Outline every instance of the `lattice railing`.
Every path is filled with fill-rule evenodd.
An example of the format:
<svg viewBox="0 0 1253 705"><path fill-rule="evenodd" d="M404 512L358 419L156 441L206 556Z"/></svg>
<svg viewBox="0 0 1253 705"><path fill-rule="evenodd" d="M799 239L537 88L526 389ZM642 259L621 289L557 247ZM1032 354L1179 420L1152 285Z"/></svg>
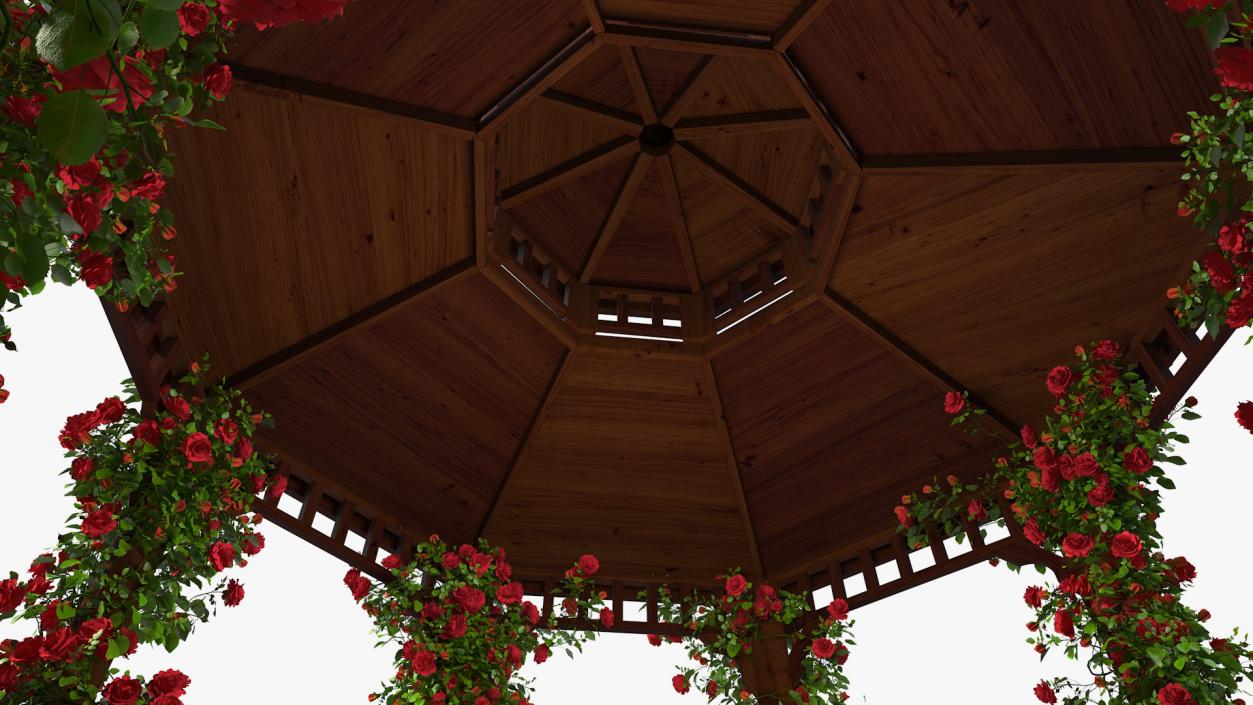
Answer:
<svg viewBox="0 0 1253 705"><path fill-rule="evenodd" d="M492 245L496 260L528 291L537 298L559 318L565 318L570 301L573 280L577 280L527 234L516 225L505 213L501 212L497 218Z"/></svg>
<svg viewBox="0 0 1253 705"><path fill-rule="evenodd" d="M809 271L804 234L798 233L755 258L752 262L707 287L706 295L715 333L720 335L734 325L801 287L808 279Z"/></svg>
<svg viewBox="0 0 1253 705"><path fill-rule="evenodd" d="M1170 308L1164 308L1133 347L1133 359L1139 364L1148 380L1160 392L1152 409L1151 422L1159 425L1181 401L1191 386L1232 334L1232 330L1225 327L1216 339L1206 335L1202 329L1187 329L1180 326Z"/></svg>

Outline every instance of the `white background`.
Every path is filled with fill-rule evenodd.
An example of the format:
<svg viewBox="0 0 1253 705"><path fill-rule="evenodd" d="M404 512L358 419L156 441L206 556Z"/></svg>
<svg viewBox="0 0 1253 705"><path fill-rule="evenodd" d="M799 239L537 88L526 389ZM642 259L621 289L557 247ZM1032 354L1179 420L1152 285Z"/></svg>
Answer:
<svg viewBox="0 0 1253 705"><path fill-rule="evenodd" d="M390 672L390 652L372 650L371 624L340 582L346 566L274 526L262 524L268 547L237 574L248 592L241 606L221 613L175 653L144 649L128 663L139 674L176 666L193 678L186 705L298 702L307 705L359 704ZM878 705L1035 703L1030 687L1042 677L1079 672L1058 653L1042 664L1024 640L1030 612L1021 601L1022 590L1040 576L982 565L855 611L857 644L847 665L854 701ZM65 465L56 436L65 419L120 391L119 381L129 376L95 296L83 287L53 286L9 317L21 352L0 355L0 369L13 396L0 407L0 573L25 570L31 559L50 546L72 510L59 473ZM1194 388L1204 419L1185 425L1193 442L1181 452L1190 464L1174 472L1178 490L1168 496L1161 524L1169 555L1185 554L1198 568L1198 582L1189 594L1189 604L1214 612L1211 630L1221 636L1236 625L1253 626L1253 610L1246 599L1253 574L1248 568L1249 500L1253 495L1253 435L1239 428L1232 417L1236 403L1253 395L1253 347L1241 346L1243 335L1229 344ZM558 656L529 672L536 677L536 705L703 704L703 695L675 695L668 682L682 654L678 646L650 647L642 636L608 635L595 642L575 663ZM27 636L26 625L0 624L0 637Z"/></svg>

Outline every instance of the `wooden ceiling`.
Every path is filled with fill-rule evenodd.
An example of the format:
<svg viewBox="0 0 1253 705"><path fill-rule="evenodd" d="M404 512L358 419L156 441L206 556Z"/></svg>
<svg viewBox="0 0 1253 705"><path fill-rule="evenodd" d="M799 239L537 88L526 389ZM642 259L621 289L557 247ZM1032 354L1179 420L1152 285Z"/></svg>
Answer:
<svg viewBox="0 0 1253 705"><path fill-rule="evenodd" d="M481 534L506 547L521 575L552 578L576 555L593 550L614 580L700 582L733 565L780 580L877 543L893 531L891 509L901 493L934 474L978 475L995 449L949 428L939 403L948 389L970 389L1006 430L1040 418L1050 405L1039 379L1077 343L1106 336L1136 346L1160 319L1164 295L1203 244L1173 212L1179 168L1167 140L1214 87L1201 39L1155 2L1054 2L839 3L828 0L357 0L334 22L242 35L231 56L238 88L211 116L229 131L180 130L169 136L184 168L168 189L181 235L171 243L185 276L168 302L173 330L187 351L211 353L215 368L278 419L265 447L407 529L464 541Z"/></svg>

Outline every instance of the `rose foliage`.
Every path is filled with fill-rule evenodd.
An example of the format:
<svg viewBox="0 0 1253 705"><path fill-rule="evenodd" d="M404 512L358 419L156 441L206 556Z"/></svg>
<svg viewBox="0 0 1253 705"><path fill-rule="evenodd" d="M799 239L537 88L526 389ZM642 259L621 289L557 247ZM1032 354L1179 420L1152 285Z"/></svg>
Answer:
<svg viewBox="0 0 1253 705"><path fill-rule="evenodd" d="M754 586L736 569L724 576L722 593L697 593L679 601L664 587L658 591L658 615L662 621L686 625L689 633L681 640L696 667L681 667L671 683L676 691L683 694L694 688L711 700L729 703L769 703L788 702L824 704L846 701L848 681L842 668L849 655L848 645L852 645L847 602L836 598L822 614L811 611L807 595L782 591L765 584ZM793 669L789 689L772 692L760 692L769 686L742 682L739 661L752 658L755 652L772 648L785 650ZM662 644L659 636L649 635L652 645Z"/></svg>
<svg viewBox="0 0 1253 705"><path fill-rule="evenodd" d="M1084 682L1058 678L1036 684L1035 694L1044 703L1115 703L1135 705L1225 705L1237 702L1242 680L1253 676L1250 648L1237 632L1229 638L1214 638L1204 625L1210 614L1183 604L1184 587L1196 578L1196 570L1185 557L1167 557L1156 522L1162 511L1162 491L1175 488L1164 468L1184 463L1171 449L1188 439L1166 422L1160 430L1149 422L1153 399L1144 380L1122 361L1118 344L1107 341L1076 349L1078 363L1053 368L1046 383L1057 403L1041 431L1025 426L987 476L974 483L937 483L904 498L896 513L911 546L926 545L925 523L940 524L945 535L957 535L964 516L977 524L1002 519L998 496L1008 499L1026 540L1065 559L1059 583L1029 588L1023 598L1036 614L1027 626L1036 651L1043 655L1057 648L1073 659L1085 658L1092 678ZM969 405L949 403L945 406L959 424L980 418ZM1199 418L1185 406L1183 419Z"/></svg>
<svg viewBox="0 0 1253 705"><path fill-rule="evenodd" d="M466 543L454 549L434 536L415 548L413 559L406 564L398 555L383 560L394 579L378 585L353 568L343 581L375 622L380 646L395 646L395 676L369 699L388 703L432 703L438 705L465 705L526 704L531 684L517 673L529 655L536 664L545 662L555 648L578 649L595 635L589 615L596 615L603 627L613 626L614 611L603 606L604 593L598 592L592 578L600 566L595 556L584 555L567 573L557 592L562 622L556 613L545 620L536 604L524 598L523 585L515 580L503 549L493 549L481 538L477 548Z"/></svg>
<svg viewBox="0 0 1253 705"><path fill-rule="evenodd" d="M70 459L68 493L75 498L75 511L53 551L37 557L23 576L13 572L0 582L0 617L30 622L32 636L0 643L0 702L96 703L101 693L108 705L129 705L135 702L176 705L189 680L172 670L142 680L119 674L111 661L132 654L140 643L159 644L171 651L215 611L220 597L229 607L243 599L243 587L221 574L262 550L265 538L254 530L259 518L248 515L255 494L266 488L268 461L253 452L251 438L258 424L269 423L268 415L255 413L238 393L216 386L202 392L165 389L160 410L144 415L137 411L133 387L127 400L111 396L92 410L69 417L59 438ZM203 383L206 370L196 365L179 386L194 391Z"/></svg>

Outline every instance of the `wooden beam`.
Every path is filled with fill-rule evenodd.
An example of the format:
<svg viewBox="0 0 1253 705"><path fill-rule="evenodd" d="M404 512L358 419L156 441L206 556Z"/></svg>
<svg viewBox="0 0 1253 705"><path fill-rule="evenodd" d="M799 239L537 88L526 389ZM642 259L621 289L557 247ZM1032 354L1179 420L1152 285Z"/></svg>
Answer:
<svg viewBox="0 0 1253 705"><path fill-rule="evenodd" d="M475 200L474 215L475 247L475 265L481 269L485 264L487 256L487 234L494 226L495 214L498 206L497 179L495 160L495 140L476 137L473 143L473 191Z"/></svg>
<svg viewBox="0 0 1253 705"><path fill-rule="evenodd" d="M564 162L546 171L511 186L501 193L500 208L511 209L541 194L582 177L639 152L639 143L637 138L623 136Z"/></svg>
<svg viewBox="0 0 1253 705"><path fill-rule="evenodd" d="M408 306L423 300L442 287L467 278L476 272L475 259L471 257L446 268L379 301L241 370L226 378L227 386L245 389L256 385L337 342L347 335L378 323Z"/></svg>
<svg viewBox="0 0 1253 705"><path fill-rule="evenodd" d="M526 434L521 441L505 475L502 479L479 525L477 537L484 536L499 508L500 501L510 484L516 470L528 453L555 400L575 355L574 350L569 349L564 352L561 362L550 381L540 404L533 415Z"/></svg>
<svg viewBox="0 0 1253 705"><path fill-rule="evenodd" d="M992 152L865 156L862 165L869 172L888 173L926 169L939 169L981 167L1019 167L1058 168L1069 171L1076 167L1125 165L1136 169L1147 164L1178 165L1180 148L1176 147L1147 148L1054 150L1036 151Z"/></svg>
<svg viewBox="0 0 1253 705"><path fill-rule="evenodd" d="M804 109L791 109L691 118L679 121L674 128L676 140L687 140L704 138L814 128L813 121Z"/></svg>
<svg viewBox="0 0 1253 705"><path fill-rule="evenodd" d="M978 398L971 389L954 378L929 359L915 350L877 321L870 317L830 288L826 288L820 299L825 305L857 328L879 342L918 373L945 391L970 392L971 403L975 406L985 409L989 418L1012 438L1017 437L1020 424Z"/></svg>
<svg viewBox="0 0 1253 705"><path fill-rule="evenodd" d="M757 537L751 512L747 502L735 453L734 446L725 417L725 413L721 401L716 376L710 361L706 359L703 363L706 381L720 436L726 450L731 482L743 520L746 539L748 544L755 576L749 576L759 580L764 579L765 573L758 547Z"/></svg>
<svg viewBox="0 0 1253 705"><path fill-rule="evenodd" d="M644 124L639 116L577 97L551 88L540 96L550 106L571 114L577 117L590 120L637 137Z"/></svg>
<svg viewBox="0 0 1253 705"><path fill-rule="evenodd" d="M636 54L634 48L620 44L619 50L622 63L632 88L633 93L642 118L645 124L652 124L657 122L659 118Z"/></svg>
<svg viewBox="0 0 1253 705"><path fill-rule="evenodd" d="M440 132L464 139L470 139L475 136L476 128L475 120L397 101L370 95L230 62L231 73L234 80L243 84L272 89L316 102L404 119L416 123L419 127Z"/></svg>
<svg viewBox="0 0 1253 705"><path fill-rule="evenodd" d="M757 211L773 225L790 234L800 225L798 219L751 186L737 175L693 145L686 142L678 142L676 151L708 178L730 191L744 203Z"/></svg>
<svg viewBox="0 0 1253 705"><path fill-rule="evenodd" d="M826 287L834 267L859 190L862 176L858 169L845 169L840 175L833 175L832 184L823 192L821 209L818 219L813 225L813 239L816 257L815 272L811 285L815 291L820 292Z"/></svg>
<svg viewBox="0 0 1253 705"><path fill-rule="evenodd" d="M608 44L642 47L669 51L750 58L768 58L776 54L769 40L724 33L704 32L695 29L672 27L645 27L628 24L606 22L606 31L601 35Z"/></svg>
<svg viewBox="0 0 1253 705"><path fill-rule="evenodd" d="M602 14L598 5L597 0L582 0L583 7L588 18L591 29L597 33L603 33L605 30L605 23Z"/></svg>
<svg viewBox="0 0 1253 705"><path fill-rule="evenodd" d="M590 281L597 265L607 249L616 231L629 208L639 186L653 161L653 157L640 152L635 158L633 165L624 178L613 204L601 226L592 249L584 262L579 278L581 282L586 283Z"/></svg>
<svg viewBox="0 0 1253 705"><path fill-rule="evenodd" d="M857 153L850 139L809 86L799 69L784 52L773 56L771 60L777 71L802 106L809 114L822 135L835 154L840 165L847 168L856 168L860 166Z"/></svg>
<svg viewBox="0 0 1253 705"><path fill-rule="evenodd" d="M494 132L509 119L550 88L602 45L601 35L589 28L542 64L480 117L478 123L479 130Z"/></svg>
<svg viewBox="0 0 1253 705"><path fill-rule="evenodd" d="M675 175L672 158L667 154L658 158L660 176L668 207L691 290L693 293L701 291L701 284L699 273L692 246L691 237Z"/></svg>
<svg viewBox="0 0 1253 705"><path fill-rule="evenodd" d="M779 52L787 51L792 45L829 5L831 0L805 0L796 8L788 19L773 36L773 45L775 50Z"/></svg>
<svg viewBox="0 0 1253 705"><path fill-rule="evenodd" d="M710 70L717 62L716 57L706 57L700 61L689 75L682 86L675 92L669 103L662 112L660 120L663 124L673 127L692 103L699 96L702 83L710 75Z"/></svg>

